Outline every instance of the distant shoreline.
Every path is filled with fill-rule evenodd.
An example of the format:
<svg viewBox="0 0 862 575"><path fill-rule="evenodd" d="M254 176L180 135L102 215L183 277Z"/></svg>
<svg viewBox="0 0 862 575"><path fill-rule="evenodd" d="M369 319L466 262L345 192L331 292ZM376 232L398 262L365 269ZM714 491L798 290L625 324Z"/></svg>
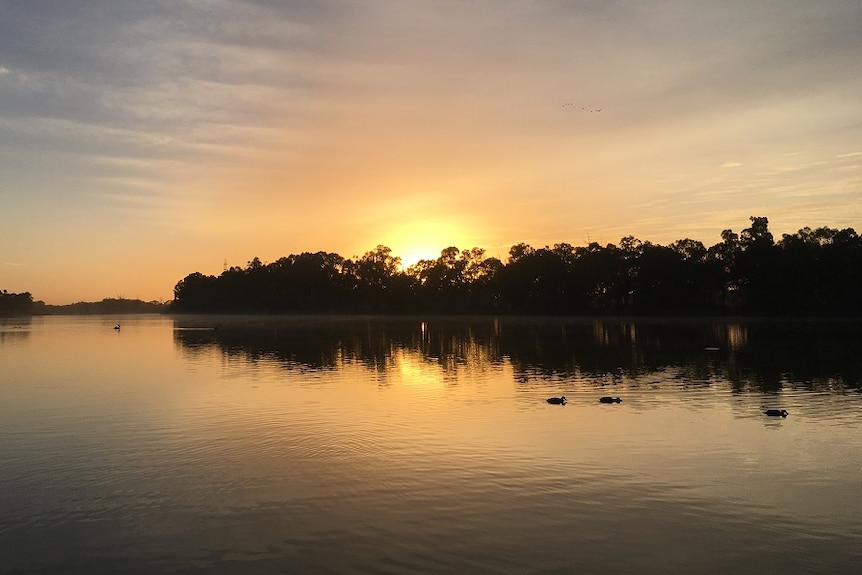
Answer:
<svg viewBox="0 0 862 575"><path fill-rule="evenodd" d="M530 322L572 322L595 321L603 322L612 321L627 322L686 323L713 320L755 322L786 322L811 321L833 323L862 322L862 316L796 315L746 315L737 313L724 315L714 314L673 315L595 314L573 315L482 313L446 314L436 313L405 313L401 314L385 313L243 313L215 312L207 313L175 312L169 311L164 314L176 318L222 318L226 321L248 319L270 319L347 321L354 320L404 320L481 321L498 319L511 320L522 320Z"/></svg>
<svg viewBox="0 0 862 575"><path fill-rule="evenodd" d="M97 302L80 302L64 305L53 305L42 302L34 302L31 310L27 315L41 316L48 315L100 315L107 314L124 315L149 313L156 314L166 313L170 308L170 303L153 301L147 302L140 300L131 300L116 298L107 298Z"/></svg>
<svg viewBox="0 0 862 575"><path fill-rule="evenodd" d="M384 319L401 320L406 319L479 320L496 319L520 319L532 321L608 321L682 323L710 320L758 322L806 321L841 322L862 321L862 315L788 314L746 314L737 309L730 313L653 313L635 314L629 313L541 314L469 311L459 313L413 312L396 313L388 312L347 313L343 312L276 312L226 311L197 312L172 310L171 302L145 302L138 300L109 300L98 302L82 302L64 305L54 305L35 302L32 310L24 312L0 313L0 318L37 317L41 316L110 315L116 316L139 315L164 315L178 318L219 317L227 319L253 318L327 320Z"/></svg>
<svg viewBox="0 0 862 575"><path fill-rule="evenodd" d="M846 315L794 315L721 314L699 313L687 315L683 314L570 314L549 314L487 313L475 312L453 313L314 313L212 312L186 312L170 311L170 304L163 304L156 309L124 309L104 310L87 302L83 306L79 304L61 305L47 305L40 309L25 313L1 313L0 318L10 318L56 316L99 316L160 315L189 319L193 318L256 319L335 320L379 319L386 320L426 319L445 320L487 320L492 319L521 320L534 322L585 321L599 321L683 323L711 320L757 322L811 321L832 323L857 322L862 321L862 316Z"/></svg>

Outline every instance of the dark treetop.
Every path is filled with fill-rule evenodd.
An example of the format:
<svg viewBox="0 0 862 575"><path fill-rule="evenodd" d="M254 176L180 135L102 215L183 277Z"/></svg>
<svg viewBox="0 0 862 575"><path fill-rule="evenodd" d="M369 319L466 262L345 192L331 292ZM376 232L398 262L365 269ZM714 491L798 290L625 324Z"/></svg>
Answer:
<svg viewBox="0 0 862 575"><path fill-rule="evenodd" d="M766 217L751 217L751 225L738 234L729 229L722 231L720 242L708 248L697 240L683 239L664 246L626 236L617 245L574 247L565 243L537 248L521 243L511 247L507 262L485 257L483 249L446 248L436 260L423 260L404 270L389 248L382 246L352 259L325 252L293 254L266 265L255 257L245 268L231 267L217 277L194 272L177 283L171 308L176 312L311 313L368 313L623 314L668 315L685 314L826 315L859 315L862 310L862 241L853 229L804 228L775 242Z"/></svg>

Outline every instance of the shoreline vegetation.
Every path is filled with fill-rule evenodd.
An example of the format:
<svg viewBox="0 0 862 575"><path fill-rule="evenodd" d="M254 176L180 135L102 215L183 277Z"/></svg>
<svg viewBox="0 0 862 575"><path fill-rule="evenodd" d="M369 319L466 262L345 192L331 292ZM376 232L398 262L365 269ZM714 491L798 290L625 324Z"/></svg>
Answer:
<svg viewBox="0 0 862 575"><path fill-rule="evenodd" d="M381 245L359 257L350 259L328 252L292 254L267 264L254 257L246 267L230 267L217 276L193 272L175 284L173 302L108 299L101 302L54 306L32 301L31 294L0 294L0 315L20 314L103 313L328 314L538 315L563 316L788 316L862 317L862 239L854 229L803 228L776 241L768 228L768 218L752 216L749 225L738 234L729 229L721 231L721 241L710 247L688 237L665 246L626 236L617 245L592 243L581 248L564 243L538 248L522 243L511 246L507 261L485 256L484 249L445 248L437 260L422 260L406 269L388 247Z"/></svg>
<svg viewBox="0 0 862 575"><path fill-rule="evenodd" d="M113 298L106 298L98 302L81 302L65 305L51 305L41 301L34 301L32 295L28 292L16 294L1 290L0 295L0 317L9 316L34 315L81 315L114 314L120 315L154 313L164 313L169 311L170 304L166 302L151 301L147 302L137 299Z"/></svg>
<svg viewBox="0 0 862 575"><path fill-rule="evenodd" d="M436 260L423 260L404 269L399 258L383 245L352 260L327 252L293 254L266 265L255 257L245 268L231 267L218 276L191 273L176 284L170 308L173 313L517 315L574 316L811 316L858 317L862 313L862 239L853 229L804 228L775 242L766 217L750 217L750 225L738 234L729 229L722 231L720 242L707 248L702 242L686 238L664 246L625 236L617 245L592 243L582 248L563 243L537 249L522 242L511 247L507 261L485 257L484 249L445 248Z"/></svg>

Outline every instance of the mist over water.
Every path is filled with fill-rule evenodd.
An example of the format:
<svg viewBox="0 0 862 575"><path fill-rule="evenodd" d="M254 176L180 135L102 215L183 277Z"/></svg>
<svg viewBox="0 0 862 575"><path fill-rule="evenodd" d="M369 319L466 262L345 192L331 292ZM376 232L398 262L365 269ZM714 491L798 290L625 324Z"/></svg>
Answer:
<svg viewBox="0 0 862 575"><path fill-rule="evenodd" d="M699 321L294 317L135 316L121 319L95 316L0 320L0 573L372 573L765 572L849 572L862 560L862 477L858 474L862 444L862 325L843 321ZM787 409L787 418L764 416L765 408ZM547 397L566 395L567 405L548 405ZM600 404L605 394L623 399L620 404Z"/></svg>

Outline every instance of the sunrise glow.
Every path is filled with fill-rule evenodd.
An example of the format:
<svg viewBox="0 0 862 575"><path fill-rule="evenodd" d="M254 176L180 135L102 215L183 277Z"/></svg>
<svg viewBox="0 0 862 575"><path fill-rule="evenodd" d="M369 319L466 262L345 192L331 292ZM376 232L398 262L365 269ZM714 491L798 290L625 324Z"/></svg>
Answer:
<svg viewBox="0 0 862 575"><path fill-rule="evenodd" d="M437 257L445 247L482 247L498 258L513 244L616 242L625 234L663 244L689 236L712 245L726 228L742 229L752 215L767 216L776 238L805 226L862 227L862 109L858 104L862 80L855 67L861 56L858 29L862 8L858 3L817 4L792 2L777 10L767 3L668 2L653 6L550 4L529 2L429 4L424 2L268 3L227 0L215 4L142 8L139 3L118 1L108 11L92 6L73 15L53 2L0 3L0 172L0 288L56 304L114 296L168 300L176 282L191 272L219 274L225 262L242 266L255 257L268 262L293 253L327 251L349 258L386 244L405 265Z"/></svg>

